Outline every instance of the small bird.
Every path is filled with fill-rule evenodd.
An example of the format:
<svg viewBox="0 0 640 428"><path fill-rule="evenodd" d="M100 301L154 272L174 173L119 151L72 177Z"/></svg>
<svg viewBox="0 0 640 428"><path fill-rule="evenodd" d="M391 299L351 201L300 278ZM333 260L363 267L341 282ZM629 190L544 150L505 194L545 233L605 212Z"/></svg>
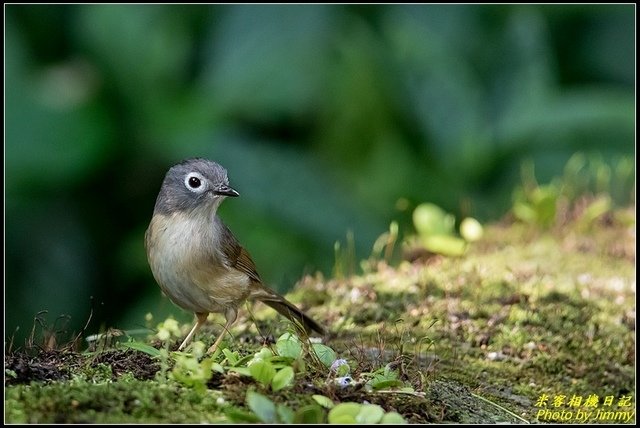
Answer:
<svg viewBox="0 0 640 428"><path fill-rule="evenodd" d="M145 246L148 259L153 275L162 290L177 306L195 313L198 320L178 349L182 351L205 322L209 313L223 313L226 319L224 329L207 352L214 352L237 317L239 307L246 299L255 299L263 302L291 320L308 334L313 330L321 334L325 332L323 327L283 297L264 285L249 254L240 244L216 213L222 201L227 197L236 197L240 194L229 185L226 169L217 163L206 159L192 157L171 167L166 174L156 201L152 218L145 235Z"/></svg>

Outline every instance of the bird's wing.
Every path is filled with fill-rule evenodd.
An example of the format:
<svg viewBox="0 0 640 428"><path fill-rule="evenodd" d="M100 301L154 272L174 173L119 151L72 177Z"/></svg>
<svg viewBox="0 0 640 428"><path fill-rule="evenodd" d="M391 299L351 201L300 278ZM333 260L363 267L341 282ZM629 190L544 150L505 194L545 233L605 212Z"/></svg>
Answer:
<svg viewBox="0 0 640 428"><path fill-rule="evenodd" d="M234 236L224 223L218 220L219 222L219 229L222 235L220 240L221 244L221 249L227 260L230 266L244 273L253 281L260 283L262 282L260 277L256 270L255 265L248 252L239 244Z"/></svg>

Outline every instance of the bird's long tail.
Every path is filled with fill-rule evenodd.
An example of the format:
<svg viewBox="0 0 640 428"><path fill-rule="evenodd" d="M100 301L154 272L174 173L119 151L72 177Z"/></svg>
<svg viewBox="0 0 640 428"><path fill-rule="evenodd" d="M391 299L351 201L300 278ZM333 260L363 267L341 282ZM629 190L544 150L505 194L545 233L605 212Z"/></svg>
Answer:
<svg viewBox="0 0 640 428"><path fill-rule="evenodd" d="M300 324L308 334L313 330L323 335L325 334L325 329L321 326L313 319L283 297L275 293L265 293L255 297L274 309L282 315L286 317L296 324Z"/></svg>

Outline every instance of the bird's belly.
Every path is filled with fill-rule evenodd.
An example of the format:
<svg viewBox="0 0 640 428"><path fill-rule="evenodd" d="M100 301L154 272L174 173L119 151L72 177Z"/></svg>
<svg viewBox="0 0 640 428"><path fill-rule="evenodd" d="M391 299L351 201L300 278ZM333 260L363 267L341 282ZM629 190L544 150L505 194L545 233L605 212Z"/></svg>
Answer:
<svg viewBox="0 0 640 428"><path fill-rule="evenodd" d="M225 266L211 249L213 239L203 231L198 229L197 224L181 214L175 214L171 216L156 215L152 221L148 234L154 234L153 238L147 237L147 254L154 277L165 294L177 305L184 309L198 313L211 312L225 312L228 307L235 307L245 299L249 289L249 281L247 276ZM154 242L153 246L148 244Z"/></svg>

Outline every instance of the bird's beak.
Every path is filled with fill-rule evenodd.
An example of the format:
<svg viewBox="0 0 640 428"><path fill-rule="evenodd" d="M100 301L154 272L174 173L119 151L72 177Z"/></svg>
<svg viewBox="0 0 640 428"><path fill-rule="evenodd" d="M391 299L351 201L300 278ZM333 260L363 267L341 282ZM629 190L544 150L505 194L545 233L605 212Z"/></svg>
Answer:
<svg viewBox="0 0 640 428"><path fill-rule="evenodd" d="M232 197L237 197L240 195L237 191L230 187L226 185L222 185L215 189L214 189L213 193L217 195L220 195Z"/></svg>

